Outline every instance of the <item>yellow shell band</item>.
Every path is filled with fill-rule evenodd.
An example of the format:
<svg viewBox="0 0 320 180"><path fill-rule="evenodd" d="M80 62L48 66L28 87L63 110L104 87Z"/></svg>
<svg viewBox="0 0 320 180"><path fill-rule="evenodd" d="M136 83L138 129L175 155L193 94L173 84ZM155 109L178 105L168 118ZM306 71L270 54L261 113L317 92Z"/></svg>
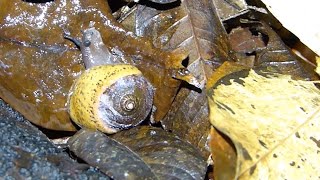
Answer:
<svg viewBox="0 0 320 180"><path fill-rule="evenodd" d="M76 80L74 84L68 101L69 107L69 113L72 120L81 127L85 127L93 129L97 129L104 132L109 133L113 133L118 130L105 126L101 120L99 116L98 111L100 96L104 93L105 89L114 83L119 79L129 75L141 75L141 72L134 66L126 64L118 64L116 65L108 65L96 66L91 68L87 70Z"/></svg>

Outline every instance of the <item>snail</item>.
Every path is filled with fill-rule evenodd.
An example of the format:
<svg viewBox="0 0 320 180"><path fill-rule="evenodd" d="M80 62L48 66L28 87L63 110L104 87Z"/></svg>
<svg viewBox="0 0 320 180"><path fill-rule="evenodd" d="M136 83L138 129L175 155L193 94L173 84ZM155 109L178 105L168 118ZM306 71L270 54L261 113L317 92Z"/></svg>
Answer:
<svg viewBox="0 0 320 180"><path fill-rule="evenodd" d="M105 133L114 133L123 129L127 129L135 126L145 120L151 111L153 104L153 87L143 75L139 69L129 64L125 64L111 54L103 42L100 33L94 27L90 27L82 32L83 36L81 41L76 40L65 34L65 38L74 42L81 50L83 60L86 70L74 83L71 89L68 100L68 110L71 118L78 126L99 130Z"/></svg>

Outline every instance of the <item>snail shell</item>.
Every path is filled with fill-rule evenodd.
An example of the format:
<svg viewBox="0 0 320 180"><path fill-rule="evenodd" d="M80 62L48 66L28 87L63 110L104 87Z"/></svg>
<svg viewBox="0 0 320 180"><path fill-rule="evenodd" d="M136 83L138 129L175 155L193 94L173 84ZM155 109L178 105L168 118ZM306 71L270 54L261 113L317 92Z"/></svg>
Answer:
<svg viewBox="0 0 320 180"><path fill-rule="evenodd" d="M106 133L114 133L120 130L130 128L139 124L148 116L152 108L153 98L153 89L150 83L143 77L141 72L134 66L126 64L118 64L114 65L107 65L95 66L85 71L75 82L70 93L68 102L69 106L69 114L73 121L80 126L99 130Z"/></svg>

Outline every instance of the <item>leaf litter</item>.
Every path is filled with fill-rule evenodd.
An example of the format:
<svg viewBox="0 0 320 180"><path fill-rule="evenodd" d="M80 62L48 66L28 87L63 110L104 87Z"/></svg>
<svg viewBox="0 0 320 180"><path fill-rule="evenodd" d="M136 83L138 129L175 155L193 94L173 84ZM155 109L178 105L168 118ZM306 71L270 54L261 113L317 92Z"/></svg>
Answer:
<svg viewBox="0 0 320 180"><path fill-rule="evenodd" d="M320 124L318 120L320 116L320 92L313 82L310 81L292 80L290 76L278 74L260 75L253 70L249 70L246 78L233 79L227 82L220 81L209 90L210 120L213 126L231 138L236 148L237 154L237 163L235 179L300 179L312 179L319 178L320 167L318 165L320 158L320 134L319 132Z"/></svg>

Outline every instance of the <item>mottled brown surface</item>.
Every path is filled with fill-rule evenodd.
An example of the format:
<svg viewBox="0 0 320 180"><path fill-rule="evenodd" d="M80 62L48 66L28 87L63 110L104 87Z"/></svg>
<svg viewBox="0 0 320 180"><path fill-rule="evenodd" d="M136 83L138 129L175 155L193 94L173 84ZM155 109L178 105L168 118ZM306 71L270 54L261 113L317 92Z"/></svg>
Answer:
<svg viewBox="0 0 320 180"><path fill-rule="evenodd" d="M114 21L106 1L101 0L79 1L67 1L61 0L48 3L28 3L24 1L15 0L13 1L2 1L0 8L0 80L0 96L34 123L46 128L58 130L75 130L74 126L69 119L66 109L66 101L70 87L75 78L82 72L83 68L81 61L80 53L71 42L63 38L63 29L70 32L72 36L81 37L80 31L88 27L90 21L95 22L95 27L101 32L104 42L110 50L122 58L125 62L135 64L149 80L156 89L154 103L157 108L156 117L159 112L167 111L162 109L170 104L177 91L179 81L171 78L182 68L181 62L186 55L182 53L172 53L160 51L145 39L137 37L123 29L120 24ZM188 80L191 76L181 77Z"/></svg>
<svg viewBox="0 0 320 180"><path fill-rule="evenodd" d="M142 6L138 7L136 19L137 23L136 33L141 36L151 36L154 44L158 47L171 50L176 49L180 49L188 52L188 62L185 63L193 74L200 79L202 84L205 84L207 74L214 68L218 67L221 63L232 58L229 54L230 46L228 42L228 38L225 30L216 12L212 1L208 0L186 0L167 10L158 10L153 8ZM206 65L211 68L206 69Z"/></svg>
<svg viewBox="0 0 320 180"><path fill-rule="evenodd" d="M214 3L218 14L221 20L222 18L223 22L225 20L231 19L246 13L249 11L246 1L234 0L213 0Z"/></svg>
<svg viewBox="0 0 320 180"><path fill-rule="evenodd" d="M167 132L160 128L144 126L139 127L133 128L126 131L122 131L112 136L112 138L125 145L135 152L149 165L152 170L159 178L164 180L169 179L204 179L205 174L207 165L206 164L206 158L202 157L200 152L195 147L184 141L172 133Z"/></svg>
<svg viewBox="0 0 320 180"><path fill-rule="evenodd" d="M16 43L5 41L0 41L0 62L1 66L0 73L0 96L14 108L21 112L26 118L39 125L44 127L63 130L74 130L73 126L70 122L68 113L67 113L65 105L69 90L74 78L75 78L82 68L79 64L80 59L76 51L65 51L67 49L62 46L58 46L56 48L65 49L64 52L56 53L49 50L44 47L43 49L31 46L32 47L24 47ZM67 60L75 59L68 62Z"/></svg>
<svg viewBox="0 0 320 180"><path fill-rule="evenodd" d="M148 7L140 6L137 11L137 27L136 31L138 35L145 36L151 36L155 45L163 49L183 49L189 53L188 61L186 64L191 73L201 80L202 85L204 86L208 77L214 72L214 69L220 66L222 62L234 59L229 53L229 47L227 35L218 17L214 6L210 0L185 0L171 9L163 10L159 10ZM177 96L170 107L166 107L169 111L161 122L165 130L170 130L200 149L203 156L207 158L210 154L207 139L210 128L205 88L197 89L188 85L181 88Z"/></svg>
<svg viewBox="0 0 320 180"><path fill-rule="evenodd" d="M96 131L83 128L79 131L72 137L68 141L68 145L71 151L79 158L83 160L87 163L97 168L101 171L106 174L113 179L141 179L152 180L157 179L155 173L153 173L151 168L145 163L141 157L130 149L124 145L116 141L99 131Z"/></svg>
<svg viewBox="0 0 320 180"><path fill-rule="evenodd" d="M236 151L231 140L226 136L219 132L213 127L211 127L210 132L210 137L208 143L210 147L211 157L214 163L213 170L215 179L228 179L233 178L236 171ZM216 70L210 78L208 78L206 89L207 89L206 94L212 94L212 91L209 89L212 87L222 78L234 72L240 71L244 69L248 69L250 68L240 65L239 65L234 62L225 62Z"/></svg>
<svg viewBox="0 0 320 180"><path fill-rule="evenodd" d="M231 140L219 132L213 127L212 126L210 133L210 149L211 147L212 158L214 162L214 178L217 179L232 179L234 176L236 172L236 166L237 156L236 151L233 144Z"/></svg>
<svg viewBox="0 0 320 180"><path fill-rule="evenodd" d="M229 34L230 43L233 50L237 52L247 53L251 53L260 49L262 49L266 46L263 40L262 34L253 35L250 31L248 27L245 28L239 27L232 29L230 33Z"/></svg>
<svg viewBox="0 0 320 180"><path fill-rule="evenodd" d="M293 53L284 43L276 32L269 26L263 22L259 22L256 26L252 26L259 32L266 35L268 37L268 41L267 45L265 49L259 50L255 53L257 53L255 61L255 68L265 68L278 73L290 75L295 79L315 80L318 79L318 75L315 73L314 68L311 64L307 63L296 56Z"/></svg>

